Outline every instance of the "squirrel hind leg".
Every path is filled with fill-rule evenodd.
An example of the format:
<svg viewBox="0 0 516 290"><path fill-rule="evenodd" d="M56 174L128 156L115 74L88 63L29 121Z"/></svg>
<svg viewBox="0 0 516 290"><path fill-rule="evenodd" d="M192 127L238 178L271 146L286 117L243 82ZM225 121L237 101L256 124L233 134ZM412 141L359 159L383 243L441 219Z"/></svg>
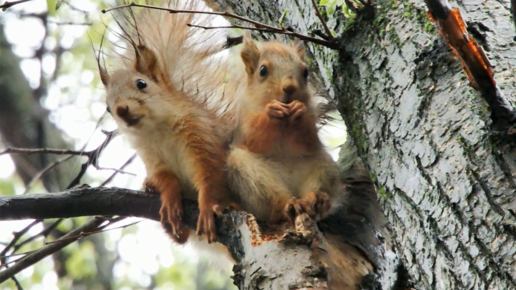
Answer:
<svg viewBox="0 0 516 290"><path fill-rule="evenodd" d="M243 148L235 147L230 152L227 163L227 169L229 184L232 191L238 195L239 204L242 209L254 215L258 220L268 222L279 222L283 220L283 208L287 202L293 195L281 177L281 170L277 169L277 163L271 163L257 155Z"/></svg>
<svg viewBox="0 0 516 290"><path fill-rule="evenodd" d="M328 216L331 206L330 197L324 192L312 192L300 198L293 197L289 201L285 207L284 213L287 219L293 223L295 222L295 218L301 214L306 213L312 218L316 221L321 220Z"/></svg>

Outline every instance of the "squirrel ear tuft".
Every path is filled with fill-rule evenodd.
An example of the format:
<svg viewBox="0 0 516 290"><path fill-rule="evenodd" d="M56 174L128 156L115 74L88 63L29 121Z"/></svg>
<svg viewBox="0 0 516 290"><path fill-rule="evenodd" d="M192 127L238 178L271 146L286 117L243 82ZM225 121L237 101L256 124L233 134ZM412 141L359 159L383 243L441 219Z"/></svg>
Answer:
<svg viewBox="0 0 516 290"><path fill-rule="evenodd" d="M107 71L98 63L100 77L102 82L107 89L108 86L110 77Z"/></svg>
<svg viewBox="0 0 516 290"><path fill-rule="evenodd" d="M135 69L142 74L147 76L157 82L158 78L160 72L159 65L157 58L154 52L150 49L143 45L139 45L135 48L136 52L136 56Z"/></svg>
<svg viewBox="0 0 516 290"><path fill-rule="evenodd" d="M300 57L303 58L305 54L306 49L303 42L299 40L295 40L293 45L297 52Z"/></svg>
<svg viewBox="0 0 516 290"><path fill-rule="evenodd" d="M244 63L246 67L246 71L248 76L252 76L257 69L258 63L260 56L260 52L258 48L254 42L249 32L245 30L243 40L243 46L241 52L241 56Z"/></svg>

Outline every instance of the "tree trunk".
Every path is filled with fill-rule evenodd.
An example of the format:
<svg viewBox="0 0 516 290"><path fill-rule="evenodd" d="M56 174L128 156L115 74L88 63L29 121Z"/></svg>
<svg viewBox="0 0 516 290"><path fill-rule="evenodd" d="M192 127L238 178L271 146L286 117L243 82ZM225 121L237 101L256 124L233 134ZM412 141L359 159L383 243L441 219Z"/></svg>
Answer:
<svg viewBox="0 0 516 290"><path fill-rule="evenodd" d="M391 1L377 1L373 20L360 16L353 20L346 20L339 10L328 21L344 49L336 51L318 45L308 44L319 73L330 93L338 102L338 107L348 128L349 137L355 142L357 151L376 183L384 213L387 217L394 246L417 289L511 289L516 287L515 242L515 217L513 213L515 186L513 175L515 169L513 138L497 138L498 134L491 132L492 122L488 106L479 93L471 87L459 61L451 52L427 17L425 4L421 1ZM506 97L515 97L516 50L513 43L514 27L510 22L509 3L488 0L475 2L457 3L468 26L469 32L484 49L494 67L495 79ZM313 29L323 30L309 0L284 1L215 1L214 10L228 11L276 26L284 10L288 10L284 25L308 36Z"/></svg>

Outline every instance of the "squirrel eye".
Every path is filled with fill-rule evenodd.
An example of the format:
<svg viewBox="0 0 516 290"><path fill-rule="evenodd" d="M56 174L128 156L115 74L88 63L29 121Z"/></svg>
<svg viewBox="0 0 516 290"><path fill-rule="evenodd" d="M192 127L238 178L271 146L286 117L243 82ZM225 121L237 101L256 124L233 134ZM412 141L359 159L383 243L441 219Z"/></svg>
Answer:
<svg viewBox="0 0 516 290"><path fill-rule="evenodd" d="M260 76L263 77L267 75L268 71L266 66L264 65L263 64L260 68Z"/></svg>
<svg viewBox="0 0 516 290"><path fill-rule="evenodd" d="M111 114L111 111L108 105L106 108L106 111Z"/></svg>
<svg viewBox="0 0 516 290"><path fill-rule="evenodd" d="M306 67L305 70L303 72L303 77L306 79L308 77L309 73L308 69Z"/></svg>
<svg viewBox="0 0 516 290"><path fill-rule="evenodd" d="M139 90L145 89L147 87L147 83L143 80L142 79L138 79L137 81L136 79L136 85Z"/></svg>

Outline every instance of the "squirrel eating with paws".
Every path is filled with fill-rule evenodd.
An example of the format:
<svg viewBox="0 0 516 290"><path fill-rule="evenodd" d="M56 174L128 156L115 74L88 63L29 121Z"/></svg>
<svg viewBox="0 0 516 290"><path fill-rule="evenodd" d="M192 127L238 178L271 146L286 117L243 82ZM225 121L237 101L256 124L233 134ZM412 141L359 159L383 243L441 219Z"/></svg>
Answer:
<svg viewBox="0 0 516 290"><path fill-rule="evenodd" d="M287 220L294 221L295 217L304 211L317 220L324 218L338 205L339 172L335 163L326 151L318 136L317 121L317 109L308 86L309 71L303 60L305 49L302 43L298 42L293 45L286 45L279 42L267 42L256 45L247 32L244 36L241 54L247 76L247 90L237 97L236 128L227 163L230 188L239 196L241 209L252 213L258 219L272 224Z"/></svg>

